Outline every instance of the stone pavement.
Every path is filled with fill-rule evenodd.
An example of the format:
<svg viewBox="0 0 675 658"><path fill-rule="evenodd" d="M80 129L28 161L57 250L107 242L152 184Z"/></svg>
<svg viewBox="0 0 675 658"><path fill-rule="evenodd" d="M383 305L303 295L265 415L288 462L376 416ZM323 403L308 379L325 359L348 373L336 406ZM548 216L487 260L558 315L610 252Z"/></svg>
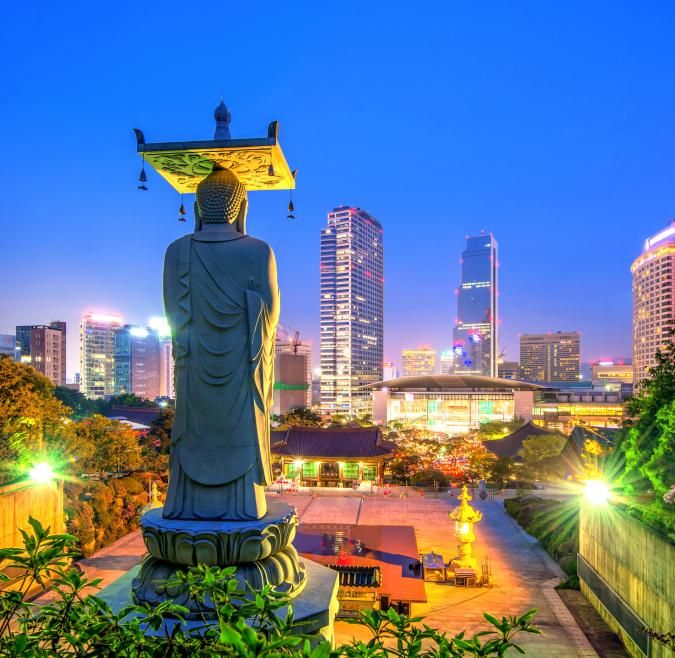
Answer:
<svg viewBox="0 0 675 658"><path fill-rule="evenodd" d="M526 534L504 511L502 501L476 501L471 504L483 513L483 520L474 527L475 534L474 555L480 563L489 559L494 586L490 588L460 588L440 583L426 583L428 603L414 605L413 614L425 616L425 623L444 631L455 633L465 629L469 634L490 628L481 616L484 611L496 616L521 614L532 608L537 608L536 623L544 632L544 636L526 635L520 639L528 655L544 658L589 658L597 655L554 589L563 576L559 567L531 536ZM348 494L344 498L318 495L306 506L303 495L283 497L297 507L301 522L355 523L362 524L411 525L415 528L420 552L439 551L447 562L456 554L456 544L448 512L457 504L456 499L444 497L434 498L413 494L406 498L386 498L382 496L356 496ZM336 640L349 641L357 632L360 639L368 639L358 628L340 621L336 626Z"/></svg>
<svg viewBox="0 0 675 658"><path fill-rule="evenodd" d="M483 513L483 520L475 526L474 555L479 563L489 558L494 586L490 588L460 588L440 583L426 583L427 604L415 604L412 614L425 616L425 624L453 633L465 630L472 633L489 627L482 619L482 612L488 612L496 616L520 614L536 606L539 611L534 622L545 632L543 636L526 635L521 641L528 655L540 658L585 658L597 655L554 589L562 576L560 569L531 536L527 535L504 511L502 501L476 501L471 504ZM448 512L457 504L455 499L445 496L434 498L411 492L407 498L386 498L380 495L371 496L345 491L343 495L283 495L279 497L296 507L301 523L336 523L374 525L411 525L415 528L419 550L423 552L435 551L442 554L447 562L456 554L456 547ZM103 587L113 582L142 560L145 550L140 531L135 531L77 564L89 578L102 578ZM339 622L336 626L336 640L347 643L356 635L363 639L369 638L361 627ZM48 593L37 601L46 603Z"/></svg>

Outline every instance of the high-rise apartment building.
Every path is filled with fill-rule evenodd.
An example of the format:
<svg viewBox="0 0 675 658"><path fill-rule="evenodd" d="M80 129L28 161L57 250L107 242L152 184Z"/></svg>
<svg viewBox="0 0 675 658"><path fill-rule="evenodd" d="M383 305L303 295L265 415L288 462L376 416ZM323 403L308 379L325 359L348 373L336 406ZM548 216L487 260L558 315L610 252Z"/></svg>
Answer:
<svg viewBox="0 0 675 658"><path fill-rule="evenodd" d="M656 365L656 354L672 336L675 307L675 288L673 284L675 265L675 220L669 226L645 241L643 252L631 265L632 281L633 311L632 317L633 329L633 359L634 385L637 389L648 375L648 370Z"/></svg>
<svg viewBox="0 0 675 658"><path fill-rule="evenodd" d="M518 380L521 378L520 368L520 364L516 361L505 361L501 360L498 364L498 377L503 379Z"/></svg>
<svg viewBox="0 0 675 658"><path fill-rule="evenodd" d="M114 395L132 394L143 399L153 400L160 396L160 341L158 332L154 330L132 325L126 325L115 330L114 361Z"/></svg>
<svg viewBox="0 0 675 658"><path fill-rule="evenodd" d="M80 330L80 390L87 398L94 399L114 395L115 375L114 361L115 351L115 331L123 325L122 319L119 315L88 312L83 315Z"/></svg>
<svg viewBox="0 0 675 658"><path fill-rule="evenodd" d="M321 409L327 413L342 413L350 415L372 412L371 392L359 388L365 385L381 381L383 372L383 313L384 301L383 230L381 224L365 211L355 207L341 206L328 213L327 227L321 231L321 298L320 302L321 316L320 354L321 358Z"/></svg>
<svg viewBox="0 0 675 658"><path fill-rule="evenodd" d="M436 351L428 347L420 347L415 349L405 349L401 352L403 376L421 376L432 375L436 373Z"/></svg>
<svg viewBox="0 0 675 658"><path fill-rule="evenodd" d="M149 318L148 325L149 329L154 331L158 334L159 344L159 397L173 399L175 398L173 347L171 336L171 330L165 316L157 316Z"/></svg>
<svg viewBox="0 0 675 658"><path fill-rule="evenodd" d="M454 370L455 374L473 374L497 377L498 341L498 261L497 242L491 234L482 234L479 236L466 238L466 247L462 254L461 282L457 292L457 314L456 325L453 332Z"/></svg>
<svg viewBox="0 0 675 658"><path fill-rule="evenodd" d="M54 321L46 325L26 325L16 326L16 342L18 354L21 362L29 364L48 378L57 386L65 386L66 382L66 323L61 321Z"/></svg>
<svg viewBox="0 0 675 658"><path fill-rule="evenodd" d="M547 383L552 382L567 382L580 381L580 332L558 332L554 333L538 334L521 334L520 339L520 371L523 379L527 381Z"/></svg>

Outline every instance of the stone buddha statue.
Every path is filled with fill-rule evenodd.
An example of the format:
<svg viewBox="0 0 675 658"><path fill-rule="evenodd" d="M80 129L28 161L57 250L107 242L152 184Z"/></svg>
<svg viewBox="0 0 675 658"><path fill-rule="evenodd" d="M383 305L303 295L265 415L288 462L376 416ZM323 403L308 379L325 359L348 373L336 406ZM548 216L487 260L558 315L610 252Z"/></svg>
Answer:
<svg viewBox="0 0 675 658"><path fill-rule="evenodd" d="M267 510L263 487L271 482L269 420L273 391L274 344L280 304L275 258L271 249L266 243L246 235L247 192L232 171L214 166L213 172L199 184L196 194L194 232L175 241L167 249L164 266L164 300L166 315L172 330L175 366L176 409L171 441L169 486L163 513L165 519L238 521L263 518Z"/></svg>

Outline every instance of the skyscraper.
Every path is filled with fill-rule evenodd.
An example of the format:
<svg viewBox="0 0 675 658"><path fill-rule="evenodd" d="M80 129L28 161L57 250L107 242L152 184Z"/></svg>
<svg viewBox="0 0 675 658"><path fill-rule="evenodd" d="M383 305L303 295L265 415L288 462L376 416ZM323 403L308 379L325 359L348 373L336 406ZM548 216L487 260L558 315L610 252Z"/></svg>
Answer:
<svg viewBox="0 0 675 658"><path fill-rule="evenodd" d="M165 316L157 316L149 318L148 325L149 328L157 333L159 341L159 396L164 398L175 399L173 347L171 336L171 331Z"/></svg>
<svg viewBox="0 0 675 658"><path fill-rule="evenodd" d="M632 317L633 327L633 359L634 385L637 389L648 375L648 370L656 365L656 354L672 336L675 307L675 288L673 284L675 265L675 220L669 226L646 240L642 254L636 258L631 267L632 279L633 311Z"/></svg>
<svg viewBox="0 0 675 658"><path fill-rule="evenodd" d="M580 332L558 332L554 333L540 334L521 334L520 339L520 370L523 380L546 383L551 382L565 382L580 381Z"/></svg>
<svg viewBox="0 0 675 658"><path fill-rule="evenodd" d="M61 321L54 321L46 325L28 325L16 326L16 342L21 362L29 364L47 377L57 386L65 386L66 382L66 323Z"/></svg>
<svg viewBox="0 0 675 658"><path fill-rule="evenodd" d="M159 335L157 331L138 326L126 325L115 330L114 375L114 395L132 394L143 399L153 400L160 396L160 356Z"/></svg>
<svg viewBox="0 0 675 658"><path fill-rule="evenodd" d="M420 347L416 349L405 349L401 351L403 376L419 376L432 375L436 373L436 351L428 347Z"/></svg>
<svg viewBox="0 0 675 658"><path fill-rule="evenodd" d="M327 227L321 231L321 298L320 302L321 316L320 354L321 358L321 409L327 413L344 413L350 415L372 412L371 393L358 387L383 380L383 317L384 295L383 256L383 230L381 224L365 211L355 207L341 206L329 212Z"/></svg>
<svg viewBox="0 0 675 658"><path fill-rule="evenodd" d="M498 276L497 243L492 234L466 238L466 247L462 254L461 284L457 291L457 316L456 325L453 332L454 372L458 374L473 374L497 377L498 343Z"/></svg>
<svg viewBox="0 0 675 658"><path fill-rule="evenodd" d="M87 398L94 399L114 395L114 378L115 330L122 326L122 319L119 315L88 312L83 315L80 330L80 390Z"/></svg>
<svg viewBox="0 0 675 658"><path fill-rule="evenodd" d="M440 375L449 375L453 374L454 370L454 354L453 350L447 350L440 353Z"/></svg>

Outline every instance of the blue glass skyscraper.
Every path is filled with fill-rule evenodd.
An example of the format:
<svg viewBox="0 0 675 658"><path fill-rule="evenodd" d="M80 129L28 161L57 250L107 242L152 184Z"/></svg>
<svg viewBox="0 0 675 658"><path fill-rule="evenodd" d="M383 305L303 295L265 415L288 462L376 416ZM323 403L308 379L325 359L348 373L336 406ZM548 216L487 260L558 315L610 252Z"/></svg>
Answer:
<svg viewBox="0 0 675 658"><path fill-rule="evenodd" d="M497 243L492 235L482 234L476 237L467 237L466 247L462 254L462 264L461 283L457 293L457 314L456 325L453 332L454 369L455 374L473 374L497 377L498 341Z"/></svg>

